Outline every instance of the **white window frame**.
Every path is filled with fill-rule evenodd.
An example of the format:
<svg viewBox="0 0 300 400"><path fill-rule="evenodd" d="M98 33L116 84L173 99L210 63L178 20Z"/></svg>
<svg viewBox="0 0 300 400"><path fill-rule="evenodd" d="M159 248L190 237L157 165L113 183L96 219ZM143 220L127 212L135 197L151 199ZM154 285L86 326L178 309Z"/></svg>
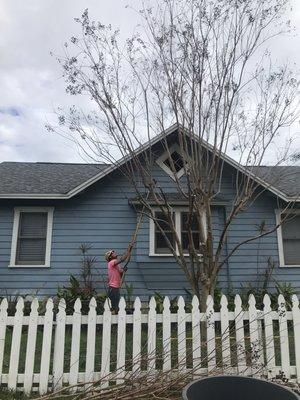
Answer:
<svg viewBox="0 0 300 400"><path fill-rule="evenodd" d="M179 170L176 174L165 164L165 161L169 158L169 154L170 155L176 151L177 153L181 155L184 159L182 150L181 149L177 143L174 143L169 149L169 151L165 151L156 161L157 164L174 180L179 179L184 175L185 171L184 167Z"/></svg>
<svg viewBox="0 0 300 400"><path fill-rule="evenodd" d="M10 262L9 267L16 268L50 268L51 246L52 241L52 237L53 217L54 207L14 207L14 216L12 237L11 250ZM48 212L47 223L47 229L45 259L45 263L41 265L36 265L16 264L16 257L18 237L19 230L20 216L22 212Z"/></svg>
<svg viewBox="0 0 300 400"><path fill-rule="evenodd" d="M149 256L154 257L173 257L172 253L163 254L157 253L155 253L155 224L154 220L150 217L149 224ZM184 212L188 212L190 208L186 207L178 207L174 206L171 210L175 215L175 227L177 234L181 241L181 213ZM206 221L206 216L204 213L202 217L204 220L205 231L207 230ZM158 207L153 207L154 212L160 211L162 210ZM177 243L176 246L176 254L179 255ZM189 254L184 254L185 257L189 257Z"/></svg>
<svg viewBox="0 0 300 400"><path fill-rule="evenodd" d="M277 229L278 250L279 254L279 267L288 268L295 268L300 267L300 264L293 265L291 264L287 264L286 266L284 259L283 238L282 232L281 217L281 213L288 214L296 215L300 214L300 209L296 210L289 210L285 211L284 209L277 209L275 210L276 220L276 225L279 225Z"/></svg>

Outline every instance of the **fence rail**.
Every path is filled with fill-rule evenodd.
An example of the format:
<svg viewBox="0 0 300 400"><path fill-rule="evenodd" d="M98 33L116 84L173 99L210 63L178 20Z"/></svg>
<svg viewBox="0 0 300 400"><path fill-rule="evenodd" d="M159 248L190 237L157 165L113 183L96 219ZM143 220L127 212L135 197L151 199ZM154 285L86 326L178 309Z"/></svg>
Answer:
<svg viewBox="0 0 300 400"><path fill-rule="evenodd" d="M133 311L127 312L124 297L120 301L118 315L112 315L106 300L103 315L97 315L95 298L90 301L88 315L81 315L81 300L76 299L73 315L66 315L66 305L64 300L59 301L58 312L54 313L53 299L47 300L45 315L39 315L39 304L37 299L32 300L30 315L24 316L24 301L21 297L17 302L15 316L8 316L8 301L3 299L0 306L0 384L14 390L22 390L26 393L37 390L41 395L50 390L59 390L64 385L75 386L70 390L76 391L76 385L99 380L102 387L109 385L110 380L121 384L130 374L145 375L168 371L192 371L194 375L218 372L270 377L280 375L300 383L300 312L298 296L293 296L291 309L287 310L286 303L282 295L278 296L278 307L272 310L269 295L264 296L264 306L262 310L257 309L254 296L250 295L247 307L243 307L241 299L238 294L235 298L233 311L228 310L228 302L226 297L222 295L219 312L215 312L213 299L208 297L206 313L200 312L198 299L194 297L188 311L184 299L179 297L176 312L171 312L169 298L165 296L162 312L158 314L156 300L152 297L147 307L143 307L139 298L135 299Z"/></svg>

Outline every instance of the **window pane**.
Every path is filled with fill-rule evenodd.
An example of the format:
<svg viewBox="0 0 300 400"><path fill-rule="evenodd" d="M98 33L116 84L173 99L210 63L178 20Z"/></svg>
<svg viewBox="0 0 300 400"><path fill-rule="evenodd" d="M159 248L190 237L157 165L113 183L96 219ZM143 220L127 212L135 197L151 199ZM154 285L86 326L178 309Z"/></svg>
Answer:
<svg viewBox="0 0 300 400"><path fill-rule="evenodd" d="M47 227L47 212L40 213L36 212L23 212L20 214L19 235L23 237L46 237Z"/></svg>
<svg viewBox="0 0 300 400"><path fill-rule="evenodd" d="M19 227L16 257L16 265L25 265L32 264L34 265L45 264L46 245L47 227L47 222L48 216L47 212L21 212L20 215Z"/></svg>
<svg viewBox="0 0 300 400"><path fill-rule="evenodd" d="M171 250L169 248L166 240L163 234L160 230L158 226L157 227L155 223L155 253L158 254L171 254ZM174 236L171 229L166 217L163 212L157 212L156 211L155 216L159 225L168 238L170 242L171 242L173 246L175 245Z"/></svg>
<svg viewBox="0 0 300 400"><path fill-rule="evenodd" d="M155 253L160 254L171 254L171 251L168 246L167 242L163 234L161 233L156 233L155 238ZM171 232L165 233L165 234L170 242L174 245L174 240L173 235Z"/></svg>
<svg viewBox="0 0 300 400"><path fill-rule="evenodd" d="M45 264L46 239L31 239L23 238L18 241L17 256L16 264L20 265L25 264L23 265L30 264L37 265L41 264L41 265Z"/></svg>
<svg viewBox="0 0 300 400"><path fill-rule="evenodd" d="M284 257L285 265L300 265L300 215L289 215L282 225L282 231L283 245Z"/></svg>
<svg viewBox="0 0 300 400"><path fill-rule="evenodd" d="M283 243L284 255L285 265L300 265L300 240L284 240Z"/></svg>
<svg viewBox="0 0 300 400"><path fill-rule="evenodd" d="M197 217L195 213L193 215L191 221L191 223L189 223L189 213L187 212L182 212L181 215L181 223L182 231L187 231L189 228L190 225L192 231L199 231L199 229Z"/></svg>
<svg viewBox="0 0 300 400"><path fill-rule="evenodd" d="M176 151L175 151L171 154L171 158L173 162L173 163L171 162L170 157L167 158L164 163L169 167L173 172L174 168L176 172L179 172L184 166L184 161L182 156Z"/></svg>
<svg viewBox="0 0 300 400"><path fill-rule="evenodd" d="M188 233L186 232L182 232L182 243L183 249L185 253L188 253L189 249L189 242ZM200 240L199 233L197 232L193 232L192 235L195 249L199 251L200 249Z"/></svg>
<svg viewBox="0 0 300 400"><path fill-rule="evenodd" d="M170 231L171 229L170 225L168 221L168 220L164 214L165 213L160 212L156 212L155 215L156 220L163 231ZM160 231L159 227L155 224L155 228L156 232L160 232Z"/></svg>

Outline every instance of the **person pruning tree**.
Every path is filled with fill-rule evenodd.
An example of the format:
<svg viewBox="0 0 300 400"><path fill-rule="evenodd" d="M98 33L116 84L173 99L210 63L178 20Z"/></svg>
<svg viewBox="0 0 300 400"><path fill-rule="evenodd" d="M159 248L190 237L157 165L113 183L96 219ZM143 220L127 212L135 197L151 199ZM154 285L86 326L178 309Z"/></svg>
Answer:
<svg viewBox="0 0 300 400"><path fill-rule="evenodd" d="M121 263L129 261L134 244L135 243L131 242L128 247L124 255L119 258L115 250L110 250L105 253L105 258L108 263L108 297L111 302L111 309L113 314L117 314L120 297L120 288L122 284L122 276L126 273L127 269L127 263L123 268L119 266Z"/></svg>

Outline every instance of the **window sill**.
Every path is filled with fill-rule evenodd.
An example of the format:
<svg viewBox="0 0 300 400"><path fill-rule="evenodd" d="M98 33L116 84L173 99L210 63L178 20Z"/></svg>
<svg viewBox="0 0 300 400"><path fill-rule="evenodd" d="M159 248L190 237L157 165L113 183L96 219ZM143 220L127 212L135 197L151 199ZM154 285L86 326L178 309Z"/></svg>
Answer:
<svg viewBox="0 0 300 400"><path fill-rule="evenodd" d="M15 265L9 264L8 267L11 268L50 268L50 265Z"/></svg>
<svg viewBox="0 0 300 400"><path fill-rule="evenodd" d="M298 265L279 265L279 268L300 268L300 264L296 264Z"/></svg>

